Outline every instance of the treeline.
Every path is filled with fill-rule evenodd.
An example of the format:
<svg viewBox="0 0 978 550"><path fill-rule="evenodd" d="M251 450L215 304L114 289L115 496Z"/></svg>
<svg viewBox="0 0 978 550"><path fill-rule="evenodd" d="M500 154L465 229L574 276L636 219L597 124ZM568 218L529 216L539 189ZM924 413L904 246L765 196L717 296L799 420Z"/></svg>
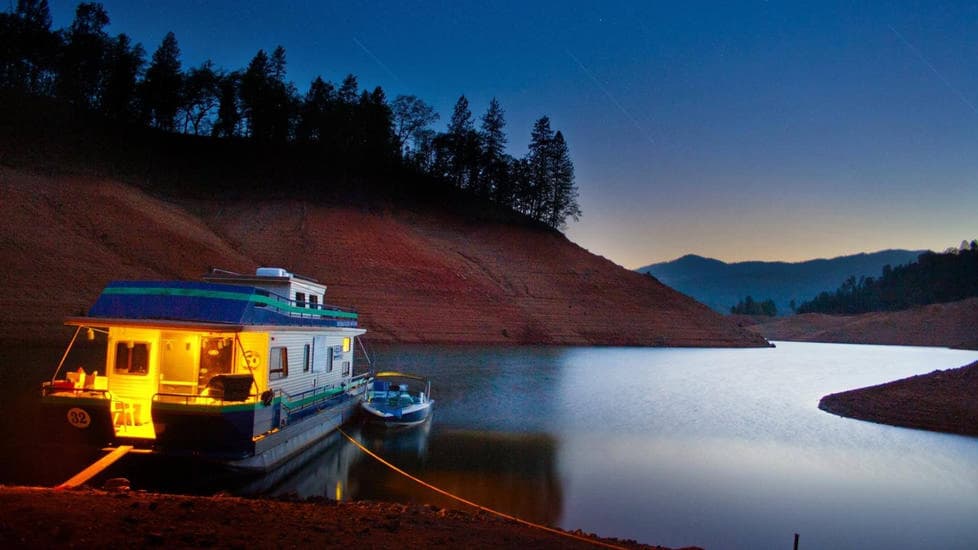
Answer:
<svg viewBox="0 0 978 550"><path fill-rule="evenodd" d="M730 308L731 314L738 314L759 316L761 315L773 317L777 315L777 308L773 299L769 299L762 301L755 301L752 296L748 296Z"/></svg>
<svg viewBox="0 0 978 550"><path fill-rule="evenodd" d="M903 266L884 266L881 277L848 278L834 293L822 292L815 298L798 306L796 313L856 314L877 311L896 311L929 304L955 301L978 296L978 240L969 242L963 241L958 249L951 248L943 253L928 252L920 255L917 261Z"/></svg>
<svg viewBox="0 0 978 550"><path fill-rule="evenodd" d="M207 61L195 67L183 68L176 34L169 32L147 61L145 49L123 33L113 37L104 32L110 21L105 8L99 3L79 3L70 27L54 31L47 0L18 0L12 11L0 14L0 88L27 96L51 98L80 112L94 113L114 123L228 141L246 141L259 146L292 147L357 166L388 166L444 183L558 229L580 216L573 165L564 134L551 128L549 117L543 116L533 124L528 152L520 159L507 154L504 110L496 99L492 99L477 125L465 96L458 99L445 132L437 132L430 126L440 118L432 107L414 95L399 95L390 102L381 87L362 91L355 75L347 75L339 85L317 76L303 95L286 77L286 52L280 45L269 53L259 49L246 68L226 71Z"/></svg>

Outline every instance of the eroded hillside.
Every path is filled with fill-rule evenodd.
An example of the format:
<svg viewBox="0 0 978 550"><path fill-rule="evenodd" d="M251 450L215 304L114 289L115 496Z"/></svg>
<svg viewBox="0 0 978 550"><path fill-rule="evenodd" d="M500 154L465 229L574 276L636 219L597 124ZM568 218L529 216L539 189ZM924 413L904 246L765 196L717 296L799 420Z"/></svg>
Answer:
<svg viewBox="0 0 978 550"><path fill-rule="evenodd" d="M86 310L107 281L119 279L198 279L210 266L246 272L260 265L280 266L327 283L328 302L357 308L373 341L475 343L706 346L766 346L765 340L645 275L634 273L592 254L552 231L498 222L470 223L444 213L321 206L297 200L168 202L132 186L108 179L40 175L2 166L0 170L0 220L3 291L2 339L7 340L63 340L62 318Z"/></svg>
<svg viewBox="0 0 978 550"><path fill-rule="evenodd" d="M778 340L842 343L955 347L978 350L978 298L971 298L963 301L929 305L901 311L868 313L857 315L829 315L813 313L790 316L755 325L750 328L769 339Z"/></svg>

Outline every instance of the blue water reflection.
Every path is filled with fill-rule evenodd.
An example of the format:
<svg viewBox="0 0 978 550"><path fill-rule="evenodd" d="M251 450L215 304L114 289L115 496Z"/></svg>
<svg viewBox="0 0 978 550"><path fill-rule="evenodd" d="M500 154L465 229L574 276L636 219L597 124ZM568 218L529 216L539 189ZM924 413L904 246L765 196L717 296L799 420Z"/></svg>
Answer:
<svg viewBox="0 0 978 550"><path fill-rule="evenodd" d="M978 439L884 426L837 417L816 409L821 395L968 363L978 358L977 352L929 348L780 343L776 349L720 350L616 348L386 348L378 356L384 367L419 372L432 377L437 401L433 436L444 430L472 430L490 433L532 433L552 442L554 466L559 473L559 526L668 545L695 544L715 548L785 548L798 531L806 548L975 548L978 542ZM431 452L454 441L448 436L431 441Z"/></svg>
<svg viewBox="0 0 978 550"><path fill-rule="evenodd" d="M416 429L389 433L351 427L353 437L408 472L463 497L528 520L669 546L699 545L711 548L789 548L794 533L801 533L801 548L978 548L978 439L874 424L834 416L816 409L821 395L970 363L978 358L978 352L929 348L782 343L772 350L427 346L388 346L375 350L376 367L430 376L435 402L433 421ZM105 475L132 477L134 487L161 491L386 500L460 507L371 460L337 434L274 475L242 481L222 478L189 466L182 471L171 462L125 461ZM4 454L10 458L0 482L56 484L78 469L59 459L38 464L36 445L46 442L30 426L38 382L48 373L48 360L36 381L27 369L2 373L7 402L26 414L0 422ZM30 364L26 355L7 364Z"/></svg>

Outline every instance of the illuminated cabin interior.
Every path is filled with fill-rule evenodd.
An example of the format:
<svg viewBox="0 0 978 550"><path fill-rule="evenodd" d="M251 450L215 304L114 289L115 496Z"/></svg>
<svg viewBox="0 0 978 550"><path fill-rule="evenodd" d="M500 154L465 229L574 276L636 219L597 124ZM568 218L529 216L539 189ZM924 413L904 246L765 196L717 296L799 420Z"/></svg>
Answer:
<svg viewBox="0 0 978 550"><path fill-rule="evenodd" d="M115 282L107 286L87 316L67 319L66 324L77 327L76 333L105 340L105 364L97 369L74 368L63 359L54 378L43 387L43 402L53 409L54 426L70 424L76 433L100 433L112 443L122 440L160 441L161 430L169 429L168 436L184 429L189 435L175 441L175 445L193 444L202 432L192 435L194 425L223 414L227 422L245 422L249 439L257 440L311 414L307 404L319 406L347 390L353 378L353 339L365 331L356 327L356 313L324 304L325 286L278 268L260 268L254 276L220 272L205 278L206 282ZM251 415L242 421L241 410Z"/></svg>

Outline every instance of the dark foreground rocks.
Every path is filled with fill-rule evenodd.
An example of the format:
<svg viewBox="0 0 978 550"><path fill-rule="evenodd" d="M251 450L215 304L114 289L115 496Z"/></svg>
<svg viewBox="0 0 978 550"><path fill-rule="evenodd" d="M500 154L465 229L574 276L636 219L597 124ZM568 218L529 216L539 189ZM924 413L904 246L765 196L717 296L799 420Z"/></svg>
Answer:
<svg viewBox="0 0 978 550"><path fill-rule="evenodd" d="M594 548L611 545L627 548L663 548L613 539L601 539L582 533L573 533L592 542L565 537L483 513L472 513L431 507L369 502L338 502L326 499L300 502L229 497L195 497L123 491L113 493L89 490L56 491L51 489L0 486L0 548L135 548L150 547L173 548L354 548Z"/></svg>

